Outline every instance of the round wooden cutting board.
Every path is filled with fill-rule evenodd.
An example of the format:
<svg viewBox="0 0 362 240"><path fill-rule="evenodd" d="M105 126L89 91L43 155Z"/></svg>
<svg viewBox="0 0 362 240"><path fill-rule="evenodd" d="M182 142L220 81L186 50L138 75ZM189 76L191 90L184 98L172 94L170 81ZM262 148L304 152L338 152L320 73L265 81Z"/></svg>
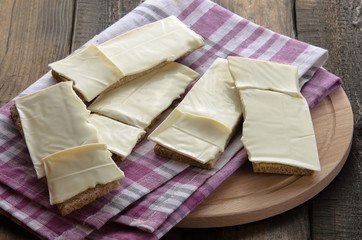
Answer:
<svg viewBox="0 0 362 240"><path fill-rule="evenodd" d="M257 221L282 213L299 205L310 199L326 187L340 171L346 160L350 150L353 131L353 117L351 107L348 99L342 88L339 88L314 107L311 111L316 136L321 167L321 172L317 172L310 176L277 175L275 174L262 174L252 173L251 163L246 163L225 181L207 198L184 219L176 226L180 227L197 228L231 226Z"/></svg>

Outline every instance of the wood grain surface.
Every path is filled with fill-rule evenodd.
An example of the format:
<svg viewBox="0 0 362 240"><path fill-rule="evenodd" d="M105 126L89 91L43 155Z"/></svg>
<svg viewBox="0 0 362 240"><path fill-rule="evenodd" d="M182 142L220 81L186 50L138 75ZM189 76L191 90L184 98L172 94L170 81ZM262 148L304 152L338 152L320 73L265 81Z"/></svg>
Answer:
<svg viewBox="0 0 362 240"><path fill-rule="evenodd" d="M310 201L280 215L256 222L232 227L196 229L173 228L163 239L309 239L362 239L361 167L362 143L361 117L362 113L361 80L361 1L357 0L342 1L332 0L217 0L216 2L232 11L261 25L283 34L329 49L330 57L325 67L342 78L344 82L343 86L352 106L354 117L354 134L351 152L341 172L329 186ZM47 63L63 58L105 28L126 14L139 4L139 0L109 0L105 1L91 0L63 0L59 1L37 0L0 0L0 106L10 100L48 71ZM0 239L36 239L36 237L23 229L4 216L0 216Z"/></svg>
<svg viewBox="0 0 362 240"><path fill-rule="evenodd" d="M311 202L310 218L312 223L311 230L315 239L361 239L362 223L362 201L361 197L362 171L362 109L361 50L362 36L361 32L362 28L362 2L358 0L346 1L296 0L296 7L298 39L311 43L329 50L329 59L326 64L325 68L330 71L341 77L343 81L343 87L350 100L354 115L354 122L355 126L351 152L344 167L333 183L326 188L323 192L315 197Z"/></svg>

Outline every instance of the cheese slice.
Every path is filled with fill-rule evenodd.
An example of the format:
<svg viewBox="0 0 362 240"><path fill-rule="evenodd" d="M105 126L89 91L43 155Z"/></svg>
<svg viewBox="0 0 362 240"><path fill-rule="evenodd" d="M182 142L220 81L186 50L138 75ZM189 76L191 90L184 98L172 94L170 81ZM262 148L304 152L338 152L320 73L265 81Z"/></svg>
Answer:
<svg viewBox="0 0 362 240"><path fill-rule="evenodd" d="M255 89L242 89L240 92L245 115L245 120L243 124L243 135L241 139L248 153L249 160L252 162L263 162L283 164L308 169L316 171L320 171L320 167L313 125L310 114L307 102L304 98L294 97L287 94L271 91Z"/></svg>
<svg viewBox="0 0 362 240"><path fill-rule="evenodd" d="M250 162L260 162L280 164L317 171L320 171L320 166L315 136L311 117L308 105L306 101L297 88L298 79L296 71L296 67L288 65L271 62L235 57L228 57L230 70L240 94L244 117L242 142L247 151Z"/></svg>
<svg viewBox="0 0 362 240"><path fill-rule="evenodd" d="M163 112L171 104L174 99L179 98L189 84L199 76L198 73L183 65L175 62L171 62L163 67L156 70L128 83L103 94L96 99L88 108L89 110L109 117L138 128L145 129L151 124L153 120Z"/></svg>
<svg viewBox="0 0 362 240"><path fill-rule="evenodd" d="M228 69L228 65L227 60L218 58L202 77L198 81L172 113L150 134L149 139L169 149L182 154L202 163L205 163L215 158L218 153L224 151L226 145L231 135L241 116L241 106L238 92Z"/></svg>
<svg viewBox="0 0 362 240"><path fill-rule="evenodd" d="M107 149L106 144L89 144L67 149L48 156L43 159L49 191L50 203L53 204L61 203L90 188L94 188L98 184L105 184L124 177L124 173L120 170L111 158L111 154Z"/></svg>
<svg viewBox="0 0 362 240"><path fill-rule="evenodd" d="M20 117L26 143L38 178L45 176L43 165L41 159L51 154L68 148L90 143L97 143L98 140L96 128L87 121L90 113L84 104L75 93L72 88L72 82L63 82L29 95L16 99L15 103Z"/></svg>
<svg viewBox="0 0 362 240"><path fill-rule="evenodd" d="M92 44L62 60L49 64L49 67L61 77L74 82L74 87L84 100L90 102L99 94L130 81L142 75L162 66L168 62L171 62L204 45L204 39L189 28L174 16L171 16L155 22L135 29L110 40L96 47Z"/></svg>
<svg viewBox="0 0 362 240"><path fill-rule="evenodd" d="M62 60L49 64L49 67L63 77L74 82L74 87L81 95L88 102L92 100L102 92L120 80L124 75L121 70L114 65L95 45L91 44L90 45Z"/></svg>
<svg viewBox="0 0 362 240"><path fill-rule="evenodd" d="M204 39L189 28L187 26L174 16L171 16L166 18L130 31L106 42L99 46L100 50L110 59L114 62L121 71L127 76L137 74L145 71L165 62L171 62L188 53L204 45Z"/></svg>
<svg viewBox="0 0 362 240"><path fill-rule="evenodd" d="M232 75L236 80L235 82L236 86L239 90L248 88L268 90L281 92L292 95L297 96L301 96L299 89L298 78L298 69L296 66L268 61L260 60L252 60L247 58L237 57L228 57L230 71Z"/></svg>
<svg viewBox="0 0 362 240"><path fill-rule="evenodd" d="M108 150L115 154L124 158L128 156L139 140L146 132L142 129L125 124L107 117L96 114L91 114L88 120L92 124L96 127L99 135L100 142L105 143L107 146Z"/></svg>

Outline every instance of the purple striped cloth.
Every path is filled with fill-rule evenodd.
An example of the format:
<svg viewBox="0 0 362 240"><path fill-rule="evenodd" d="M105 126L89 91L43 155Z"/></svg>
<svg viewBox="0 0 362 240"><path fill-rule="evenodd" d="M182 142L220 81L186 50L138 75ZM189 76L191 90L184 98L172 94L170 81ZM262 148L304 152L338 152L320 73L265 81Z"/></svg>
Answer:
<svg viewBox="0 0 362 240"><path fill-rule="evenodd" d="M121 186L110 193L66 217L59 216L56 209L49 205L48 190L44 179L39 181L35 175L26 146L12 122L8 109L12 101L0 109L0 207L22 222L38 234L47 238L70 239L80 239L86 236L93 239L158 239L171 228L204 199L223 181L246 161L246 154L240 142L240 132L231 142L213 170L203 170L170 160L157 157L153 152L154 143L144 140L138 144L130 156L124 161L118 164L125 173L126 177L120 181ZM98 44L132 29L168 16L173 14L206 39L206 45L178 61L203 74L217 57L238 56L270 60L298 65L300 85L310 107L312 107L340 85L341 81L338 77L320 68L327 60L327 51L273 32L238 16L208 0L182 1L158 0L148 0L124 17L88 42ZM55 80L47 73L35 83L19 95L25 95L54 84Z"/></svg>

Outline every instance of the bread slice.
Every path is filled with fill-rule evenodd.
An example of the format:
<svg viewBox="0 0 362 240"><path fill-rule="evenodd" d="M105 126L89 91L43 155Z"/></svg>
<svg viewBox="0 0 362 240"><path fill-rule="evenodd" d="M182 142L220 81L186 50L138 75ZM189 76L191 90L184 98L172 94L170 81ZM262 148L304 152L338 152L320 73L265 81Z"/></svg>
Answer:
<svg viewBox="0 0 362 240"><path fill-rule="evenodd" d="M217 153L215 156L215 158L205 163L202 163L190 157L184 155L180 153L163 146L159 145L161 144L156 144L155 148L154 146L154 151L156 155L174 160L178 161L198 167L206 169L212 169L219 158L221 154L221 152Z"/></svg>
<svg viewBox="0 0 362 240"><path fill-rule="evenodd" d="M283 164L272 163L262 162L252 162L253 171L257 173L271 173L278 174L297 175L311 175L315 172L313 170L297 167L292 166Z"/></svg>
<svg viewBox="0 0 362 240"><path fill-rule="evenodd" d="M11 116L14 122L14 123L22 136L24 139L24 133L21 123L20 117L17 109L15 103L11 105L9 109L10 111Z"/></svg>
<svg viewBox="0 0 362 240"><path fill-rule="evenodd" d="M61 215L64 216L70 213L75 210L79 209L88 204L92 202L96 199L108 193L120 185L118 180L113 181L106 184L97 184L94 188L90 188L63 202L58 204L56 204L58 208ZM21 125L21 121L15 103L9 107L11 116L17 128L21 134L24 139L24 133ZM112 158L116 159L121 157L121 156L113 154Z"/></svg>
<svg viewBox="0 0 362 240"><path fill-rule="evenodd" d="M88 121L97 129L99 140L107 145L108 150L113 153L113 160L122 160L126 158L130 154L137 143L145 136L146 132L142 129L125 124L121 122L105 116L94 113L89 115Z"/></svg>
<svg viewBox="0 0 362 240"><path fill-rule="evenodd" d="M243 135L241 140L248 154L249 161L252 162L254 172L263 173L290 174L297 175L310 175L315 171L320 171L320 166L317 147L313 125L308 104L300 92L299 88L298 73L298 68L288 64L237 57L228 57L230 71L235 81L236 88L239 90L240 98L243 108L243 112L245 119L243 126Z"/></svg>
<svg viewBox="0 0 362 240"><path fill-rule="evenodd" d="M81 208L86 205L94 201L95 199L100 197L108 193L114 189L119 186L119 184L118 180L115 180L111 182L106 184L97 184L94 188L90 188L67 200L61 203L57 204L58 209L62 216L68 215L70 213L76 210Z"/></svg>
<svg viewBox="0 0 362 240"><path fill-rule="evenodd" d="M52 205L57 205L62 215L66 215L75 210L80 208L111 191L119 185L118 179L124 178L124 174L114 162L111 158L111 154L107 149L105 144L95 143L97 144L89 144L63 150L50 155L43 159L49 193L49 200Z"/></svg>
<svg viewBox="0 0 362 240"><path fill-rule="evenodd" d="M166 65L169 62L162 62L154 67L147 70L143 72L132 75L122 77L119 81L116 82L105 89L102 93L105 93L111 90L121 86L131 81L144 75L160 68ZM54 70L51 70L51 73L54 78L59 82L72 81L72 80L62 75ZM87 100L86 100L85 96L73 86L73 89L81 100L85 102L91 102Z"/></svg>
<svg viewBox="0 0 362 240"><path fill-rule="evenodd" d="M236 130L241 117L241 106L238 93L234 86L233 80L228 69L227 60L218 58L192 88L177 107L168 116L147 138L156 143L154 150L157 155L168 158L187 163L191 165L207 169L212 169L222 153Z"/></svg>
<svg viewBox="0 0 362 240"><path fill-rule="evenodd" d="M74 81L73 87L79 95L81 99L90 102L103 92L106 92L162 67L168 63L172 62L203 46L205 42L201 35L196 33L174 16L171 16L132 30L116 37L96 46L91 44L62 60L49 64L53 76L60 81Z"/></svg>

